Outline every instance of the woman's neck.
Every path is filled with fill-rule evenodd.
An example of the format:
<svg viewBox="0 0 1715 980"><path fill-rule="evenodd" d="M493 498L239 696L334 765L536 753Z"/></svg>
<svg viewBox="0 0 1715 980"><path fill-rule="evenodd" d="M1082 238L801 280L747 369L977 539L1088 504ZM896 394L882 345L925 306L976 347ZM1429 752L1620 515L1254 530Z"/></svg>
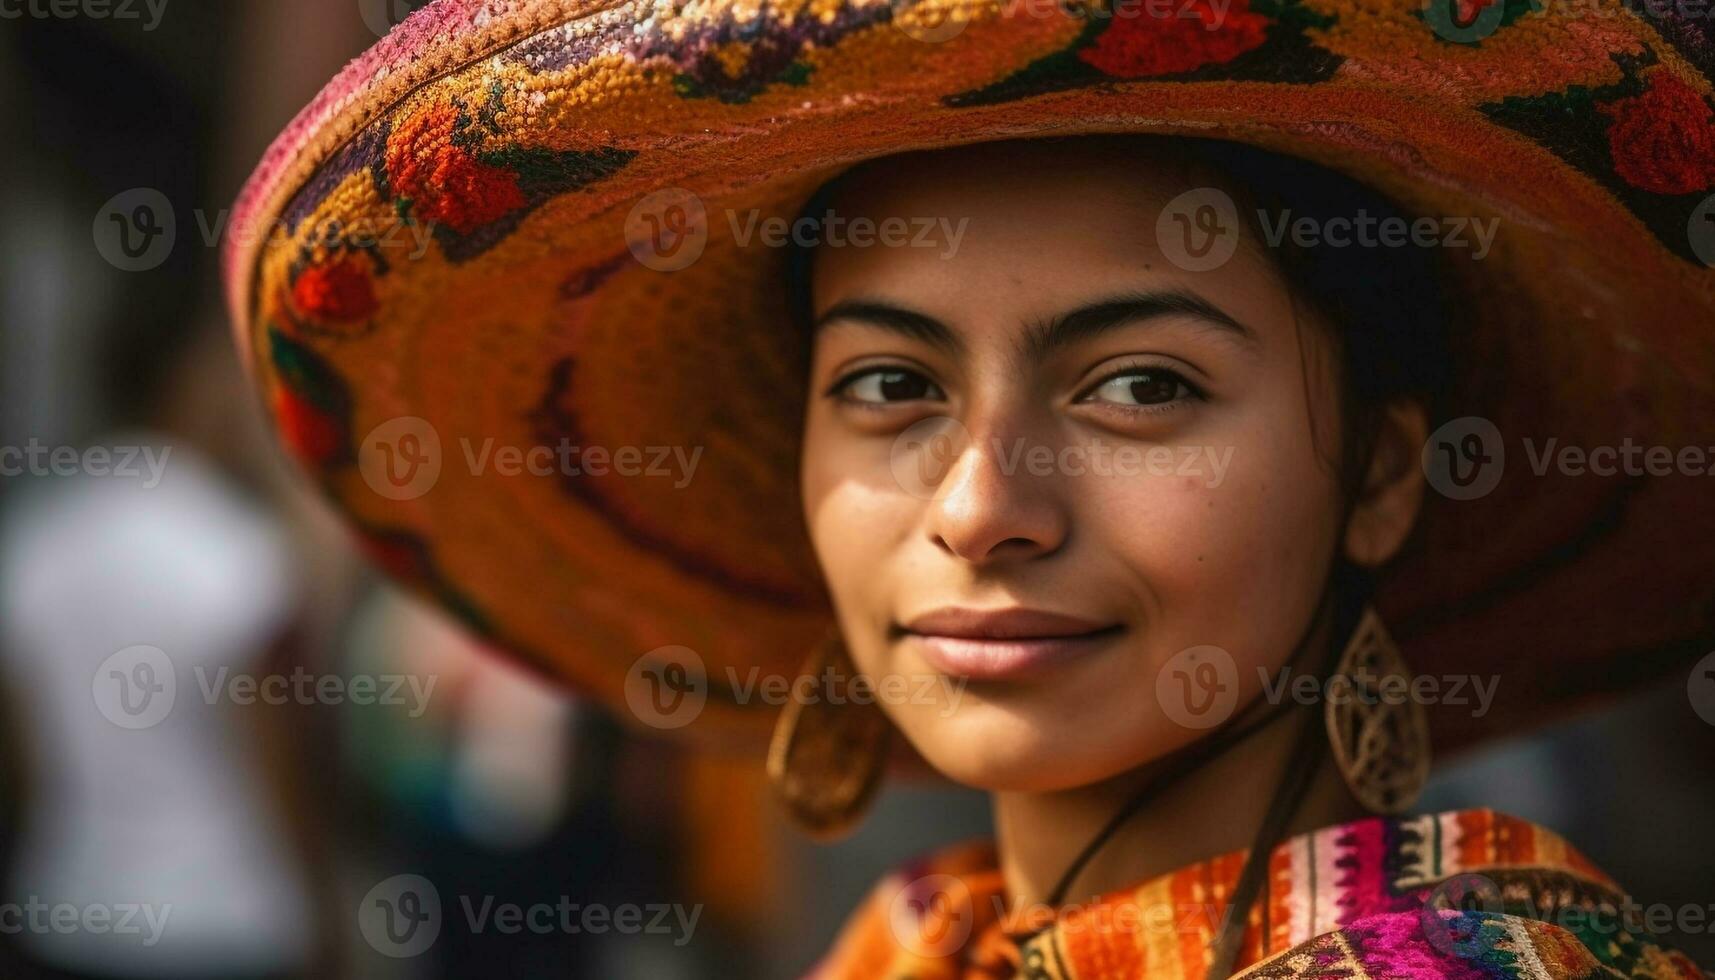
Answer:
<svg viewBox="0 0 1715 980"><path fill-rule="evenodd" d="M1307 711L1321 712L1320 705L1293 706L1162 790L1161 794L1124 822L1073 880L1061 900L1076 904L1216 855L1247 848L1264 819ZM998 851L1009 898L1017 909L1046 902L1071 863L1115 813L1158 776L1159 766L1149 765L1102 783L1056 792L1000 792L993 795ZM1363 813L1347 791L1335 766L1324 758L1288 827L1288 835L1354 819Z"/></svg>

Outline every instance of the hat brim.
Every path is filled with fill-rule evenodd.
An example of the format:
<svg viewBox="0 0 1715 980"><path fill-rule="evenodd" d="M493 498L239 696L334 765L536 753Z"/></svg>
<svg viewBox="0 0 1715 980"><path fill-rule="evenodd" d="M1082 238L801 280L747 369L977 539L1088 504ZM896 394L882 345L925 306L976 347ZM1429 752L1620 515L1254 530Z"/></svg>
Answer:
<svg viewBox="0 0 1715 980"><path fill-rule="evenodd" d="M696 728L745 740L767 734L777 705L756 683L793 675L830 621L797 501L797 452L807 354L787 312L784 250L739 242L725 214L793 218L821 182L861 159L961 143L1106 132L1187 134L1253 143L1354 174L1417 213L1501 220L1492 251L1458 270L1476 316L1455 328L1460 412L1490 420L1513 453L1492 492L1467 501L1432 494L1416 544L1387 573L1379 605L1417 671L1448 677L1500 678L1491 710L1439 703L1430 719L1444 748L1542 720L1546 711L1680 668L1712 642L1715 517L1708 475L1539 472L1519 446L1715 448L1715 278L1686 234L1699 202L1697 144L1675 136L1708 110L1709 82L1667 37L1628 11L1566 6L1516 19L1471 45L1437 38L1414 2L1239 1L1201 38L1148 22L1103 41L1122 22L1021 14L994 3L717 3L687 6L438 0L349 70L281 139L239 204L238 226L275 231L232 244L227 267L240 344L287 443L387 570L445 605L496 645L633 714L652 663L677 662L705 701ZM673 269L640 235L699 230L695 262ZM1692 147L1693 158L1642 173L1623 138ZM947 16L958 30L928 42Z"/></svg>

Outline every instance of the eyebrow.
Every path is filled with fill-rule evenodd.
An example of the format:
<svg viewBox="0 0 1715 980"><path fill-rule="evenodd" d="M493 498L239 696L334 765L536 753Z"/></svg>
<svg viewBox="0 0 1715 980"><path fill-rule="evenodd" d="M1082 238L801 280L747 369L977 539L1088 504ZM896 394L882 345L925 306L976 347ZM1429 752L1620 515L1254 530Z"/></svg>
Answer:
<svg viewBox="0 0 1715 980"><path fill-rule="evenodd" d="M1020 344L1021 353L1032 360L1044 358L1075 343L1092 339L1116 328L1176 316L1193 318L1201 325L1252 350L1260 344L1254 331L1201 296L1182 290L1166 291L1129 293L1082 306L1047 321L1032 325Z"/></svg>
<svg viewBox="0 0 1715 980"><path fill-rule="evenodd" d="M1110 330L1173 316L1187 317L1251 350L1260 345L1257 333L1203 297L1185 290L1125 293L1079 307L1049 319L1031 324L1019 345L1022 355L1037 361L1075 343L1092 339ZM859 322L917 340L955 354L964 351L964 342L944 322L923 313L878 300L856 300L837 303L815 321L813 332L835 321Z"/></svg>
<svg viewBox="0 0 1715 980"><path fill-rule="evenodd" d="M919 312L877 300L855 300L837 303L816 320L812 328L812 333L818 332L830 323L837 321L859 322L934 346L950 353L961 353L965 345L952 330L939 320Z"/></svg>

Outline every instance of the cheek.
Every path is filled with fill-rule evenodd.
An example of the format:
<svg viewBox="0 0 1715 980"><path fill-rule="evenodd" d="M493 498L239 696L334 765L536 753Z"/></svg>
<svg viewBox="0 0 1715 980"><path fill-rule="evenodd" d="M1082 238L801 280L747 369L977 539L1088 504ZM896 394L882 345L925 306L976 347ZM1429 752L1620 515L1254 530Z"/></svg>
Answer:
<svg viewBox="0 0 1715 980"><path fill-rule="evenodd" d="M807 528L833 604L848 637L870 632L851 628L889 615L885 559L915 524L918 508L914 500L900 491L890 475L885 447L872 445L873 440L845 440L820 435L813 421L807 431L806 445L816 447L804 457L801 486Z"/></svg>
<svg viewBox="0 0 1715 980"><path fill-rule="evenodd" d="M1211 644L1227 649L1242 666L1284 660L1313 613L1335 544L1334 486L1308 441L1284 437L1278 424L1251 430L1233 428L1231 436L1173 450L1172 473L1115 483L1105 492L1091 495L1087 523L1144 589L1150 659L1161 662L1188 647Z"/></svg>

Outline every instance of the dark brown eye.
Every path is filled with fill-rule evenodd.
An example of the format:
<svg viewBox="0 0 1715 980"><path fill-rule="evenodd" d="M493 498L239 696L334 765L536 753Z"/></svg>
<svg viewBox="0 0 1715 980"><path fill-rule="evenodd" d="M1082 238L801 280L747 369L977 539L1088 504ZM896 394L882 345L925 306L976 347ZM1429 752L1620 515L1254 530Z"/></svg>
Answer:
<svg viewBox="0 0 1715 980"><path fill-rule="evenodd" d="M1113 404L1143 406L1166 404L1192 395L1193 391L1179 374L1165 369L1150 368L1129 370L1109 378L1092 391L1088 397L1092 400L1105 401Z"/></svg>
<svg viewBox="0 0 1715 980"><path fill-rule="evenodd" d="M926 377L918 372L896 368L879 368L851 376L841 384L840 393L849 400L877 404L942 398L941 390Z"/></svg>

